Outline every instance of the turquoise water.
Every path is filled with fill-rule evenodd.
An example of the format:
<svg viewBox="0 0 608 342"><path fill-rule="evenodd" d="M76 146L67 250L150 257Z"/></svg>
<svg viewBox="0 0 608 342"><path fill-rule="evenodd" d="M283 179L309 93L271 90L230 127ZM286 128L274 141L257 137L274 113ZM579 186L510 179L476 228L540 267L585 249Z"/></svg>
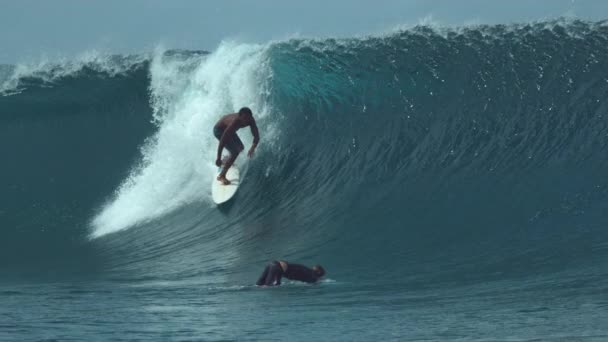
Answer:
<svg viewBox="0 0 608 342"><path fill-rule="evenodd" d="M438 29L422 26L376 38L296 40L254 45L223 42L214 52L166 51L134 56L101 56L97 59L35 65L4 65L0 74L0 152L4 157L0 203L0 340L279 340L596 341L607 340L608 185L607 181L608 93L608 27L605 22L558 21L527 24ZM252 108L263 138L243 184L231 204L218 208L209 200L216 142L210 130L219 116L246 105ZM278 258L309 265L320 263L328 270L326 279L315 286L290 282L278 288L263 289L252 286L267 262ZM247 147L252 141L247 130L239 132Z"/></svg>

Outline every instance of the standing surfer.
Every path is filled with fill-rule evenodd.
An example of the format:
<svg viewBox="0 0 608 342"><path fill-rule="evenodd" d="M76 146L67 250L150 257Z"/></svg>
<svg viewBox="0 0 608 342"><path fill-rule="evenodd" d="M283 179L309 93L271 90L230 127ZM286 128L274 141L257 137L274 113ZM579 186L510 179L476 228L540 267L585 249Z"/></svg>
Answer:
<svg viewBox="0 0 608 342"><path fill-rule="evenodd" d="M230 157L224 162L222 170L216 179L226 185L230 184L230 180L226 179L226 174L228 170L233 164L240 152L244 149L244 145L236 133L237 130L249 126L254 139L251 147L248 152L248 157L252 157L259 141L259 132L251 110L247 107L242 107L238 113L228 114L222 117L215 125L213 129L214 136L219 140L216 162L215 162L218 167L222 166L221 154L224 147L230 152Z"/></svg>

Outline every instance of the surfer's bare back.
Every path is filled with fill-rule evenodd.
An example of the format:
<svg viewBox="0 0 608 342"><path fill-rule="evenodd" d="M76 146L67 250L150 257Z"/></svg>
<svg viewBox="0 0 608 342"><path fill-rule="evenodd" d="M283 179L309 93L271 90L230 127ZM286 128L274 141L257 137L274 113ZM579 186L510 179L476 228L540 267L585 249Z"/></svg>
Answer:
<svg viewBox="0 0 608 342"><path fill-rule="evenodd" d="M222 170L216 179L226 185L230 184L230 181L226 179L226 174L228 170L233 164L240 152L244 149L244 145L236 133L240 128L250 126L251 132L254 138L253 143L248 152L248 157L252 157L259 142L259 132L251 110L247 107L243 107L236 113L224 115L215 125L213 129L214 136L219 140L216 162L215 162L218 167L222 166L222 162L221 157L224 146L230 153L230 157L224 162Z"/></svg>

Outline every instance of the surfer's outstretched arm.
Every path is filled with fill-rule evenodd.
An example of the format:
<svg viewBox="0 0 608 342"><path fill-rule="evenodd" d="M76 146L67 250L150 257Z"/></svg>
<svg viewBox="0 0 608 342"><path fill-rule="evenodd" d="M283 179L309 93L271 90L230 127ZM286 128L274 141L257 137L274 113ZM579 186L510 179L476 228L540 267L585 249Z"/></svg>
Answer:
<svg viewBox="0 0 608 342"><path fill-rule="evenodd" d="M254 138L253 141L252 145L249 151L248 152L248 157L252 157L259 142L260 137L259 136L259 131L256 124L255 119L254 120L252 116L252 122L251 120L250 126L251 132Z"/></svg>

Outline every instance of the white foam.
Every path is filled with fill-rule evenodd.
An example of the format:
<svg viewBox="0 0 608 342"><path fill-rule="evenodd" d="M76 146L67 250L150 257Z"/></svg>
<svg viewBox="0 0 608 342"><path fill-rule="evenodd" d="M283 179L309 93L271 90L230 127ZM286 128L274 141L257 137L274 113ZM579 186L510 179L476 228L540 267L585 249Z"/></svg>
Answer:
<svg viewBox="0 0 608 342"><path fill-rule="evenodd" d="M215 171L214 160L218 142L212 133L212 128L222 114L233 112L244 106L250 107L259 123L270 111L264 100L267 89L266 83L271 76L266 56L267 46L223 42L216 51L208 56L193 56L186 59L168 56L158 51L150 66L151 78L150 88L155 121L159 127L158 131L143 149L143 161L141 167L136 167L117 191L114 199L106 205L92 222L93 228L92 237L97 237L124 229L162 216L185 204L197 201L209 201L210 181ZM240 135L247 147L251 139L248 131Z"/></svg>

